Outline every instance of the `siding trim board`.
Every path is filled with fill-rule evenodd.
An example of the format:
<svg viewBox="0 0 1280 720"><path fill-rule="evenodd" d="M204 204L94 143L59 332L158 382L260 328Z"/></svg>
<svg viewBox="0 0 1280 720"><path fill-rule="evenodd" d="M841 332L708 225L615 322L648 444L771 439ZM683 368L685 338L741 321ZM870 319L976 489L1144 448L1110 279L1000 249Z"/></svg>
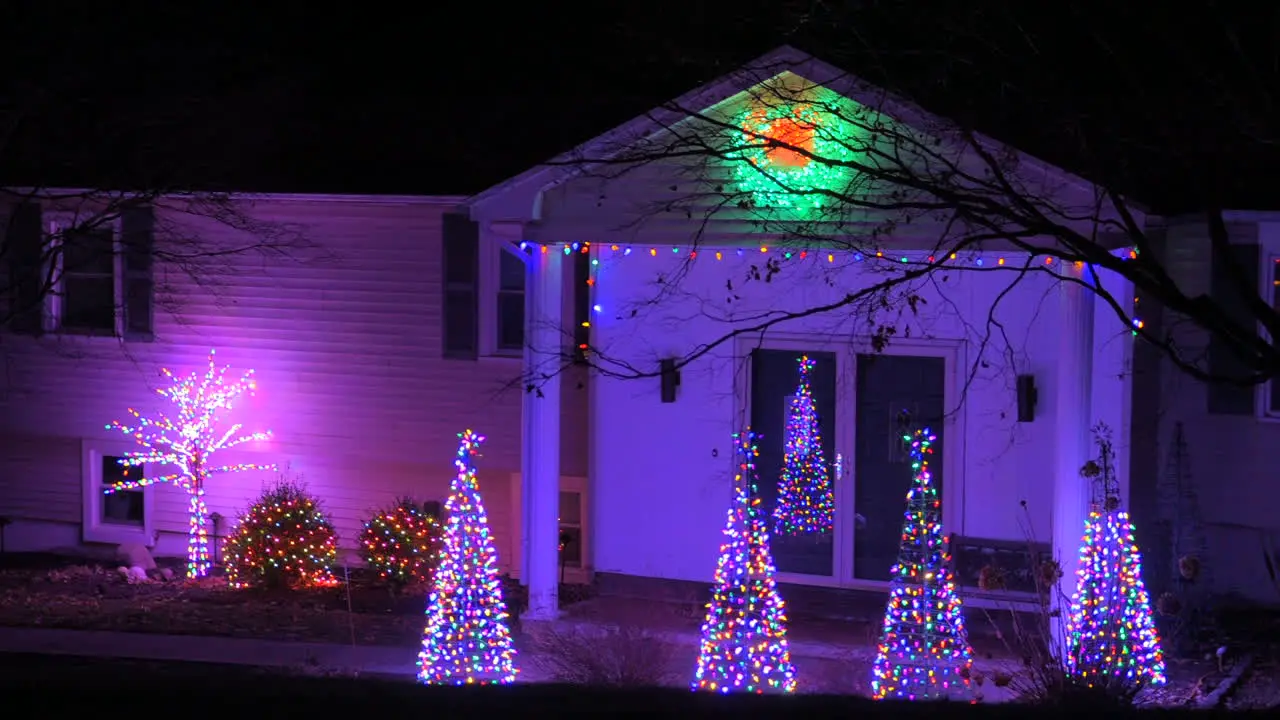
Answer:
<svg viewBox="0 0 1280 720"><path fill-rule="evenodd" d="M1261 297L1274 308L1280 309L1280 258L1280 221L1259 225L1257 235L1258 246L1261 250L1261 257L1258 262L1259 290ZM1254 409L1256 417L1263 422L1272 423L1280 422L1280 381L1272 380L1255 387ZM1259 332L1266 334L1266 330L1260 327Z"/></svg>

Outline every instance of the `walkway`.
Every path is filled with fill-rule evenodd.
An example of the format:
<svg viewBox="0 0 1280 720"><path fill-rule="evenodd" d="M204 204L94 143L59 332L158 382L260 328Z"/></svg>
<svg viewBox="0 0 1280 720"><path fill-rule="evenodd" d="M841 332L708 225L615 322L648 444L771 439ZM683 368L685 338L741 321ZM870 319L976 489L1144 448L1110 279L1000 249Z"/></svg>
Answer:
<svg viewBox="0 0 1280 720"><path fill-rule="evenodd" d="M196 662L274 668L301 675L349 674L412 681L416 673L417 647L357 646L201 636L180 636L139 633L0 627L0 653L23 653L151 661ZM861 644L813 641L799 641L791 645L805 692L866 693L873 648ZM661 639L689 652L674 652L670 659L669 675L676 686L684 686L700 640L695 630L668 627L649 630ZM551 677L540 665L537 652L530 652L527 636L516 634L517 646L521 648L520 681L538 683ZM587 619L570 617L561 622L561 627L576 626L585 629L603 629L604 623ZM1005 700L1005 692L988 687L985 692L988 702ZM990 670L1005 663L979 659L978 666Z"/></svg>

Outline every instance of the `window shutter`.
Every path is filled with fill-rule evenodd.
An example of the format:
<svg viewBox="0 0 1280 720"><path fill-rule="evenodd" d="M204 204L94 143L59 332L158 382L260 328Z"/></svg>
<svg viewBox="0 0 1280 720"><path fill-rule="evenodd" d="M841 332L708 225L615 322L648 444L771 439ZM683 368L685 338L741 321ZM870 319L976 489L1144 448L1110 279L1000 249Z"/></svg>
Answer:
<svg viewBox="0 0 1280 720"><path fill-rule="evenodd" d="M1258 285L1242 290L1235 281L1235 277L1223 263L1217 252L1212 252L1210 297L1236 322L1248 328L1256 328L1257 321L1246 300L1246 294L1256 293ZM1252 415L1255 410L1255 388L1235 386L1223 383L1210 383L1207 388L1207 411L1212 414L1237 415ZM1211 334L1207 358L1211 374L1223 376L1244 376L1247 372L1246 364L1232 348ZM1232 259L1244 275L1258 283L1260 279L1259 244L1234 244L1230 247Z"/></svg>
<svg viewBox="0 0 1280 720"><path fill-rule="evenodd" d="M9 270L10 275L9 282L11 297L10 326L13 332L30 335L39 335L43 333L44 287L46 279L44 271L44 238L41 207L38 203L22 203L13 208L6 234L7 253L10 257Z"/></svg>
<svg viewBox="0 0 1280 720"><path fill-rule="evenodd" d="M478 356L479 328L478 323L479 238L478 225L465 214L450 213L443 216L442 240L444 285L442 310L443 352L446 357L474 359Z"/></svg>
<svg viewBox="0 0 1280 720"><path fill-rule="evenodd" d="M121 232L124 272L123 283L124 337L130 340L149 341L154 339L154 281L153 277L154 259L154 209L148 206L126 208L121 214Z"/></svg>

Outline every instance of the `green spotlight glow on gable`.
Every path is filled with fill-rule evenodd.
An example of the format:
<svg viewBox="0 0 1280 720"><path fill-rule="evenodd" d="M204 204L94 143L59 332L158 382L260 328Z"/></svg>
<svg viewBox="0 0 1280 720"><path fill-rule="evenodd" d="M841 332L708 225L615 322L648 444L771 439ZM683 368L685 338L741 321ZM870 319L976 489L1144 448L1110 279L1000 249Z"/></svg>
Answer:
<svg viewBox="0 0 1280 720"><path fill-rule="evenodd" d="M819 210L832 204L834 199L823 191L839 193L846 192L856 171L845 164L856 158L863 143L860 128L831 112L824 112L808 101L747 109L736 118L735 125L744 131L731 133L731 154L737 186L740 191L753 194L756 207L808 211ZM770 139L786 145L769 147Z"/></svg>

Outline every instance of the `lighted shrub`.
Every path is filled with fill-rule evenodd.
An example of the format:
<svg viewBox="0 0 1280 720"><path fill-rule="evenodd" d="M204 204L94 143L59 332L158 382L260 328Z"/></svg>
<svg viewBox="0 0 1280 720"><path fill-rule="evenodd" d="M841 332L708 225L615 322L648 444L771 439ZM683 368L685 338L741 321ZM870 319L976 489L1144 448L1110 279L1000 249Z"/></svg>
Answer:
<svg viewBox="0 0 1280 720"><path fill-rule="evenodd" d="M377 511L365 524L361 537L363 557L369 568L377 573L380 579L391 584L401 586L424 581L429 578L440 533L440 523L409 498L402 498L390 507Z"/></svg>
<svg viewBox="0 0 1280 720"><path fill-rule="evenodd" d="M337 560L337 534L321 510L318 501L297 484L282 482L267 489L242 515L225 543L225 564L227 577L232 587L319 587L336 585L337 581L330 570Z"/></svg>

